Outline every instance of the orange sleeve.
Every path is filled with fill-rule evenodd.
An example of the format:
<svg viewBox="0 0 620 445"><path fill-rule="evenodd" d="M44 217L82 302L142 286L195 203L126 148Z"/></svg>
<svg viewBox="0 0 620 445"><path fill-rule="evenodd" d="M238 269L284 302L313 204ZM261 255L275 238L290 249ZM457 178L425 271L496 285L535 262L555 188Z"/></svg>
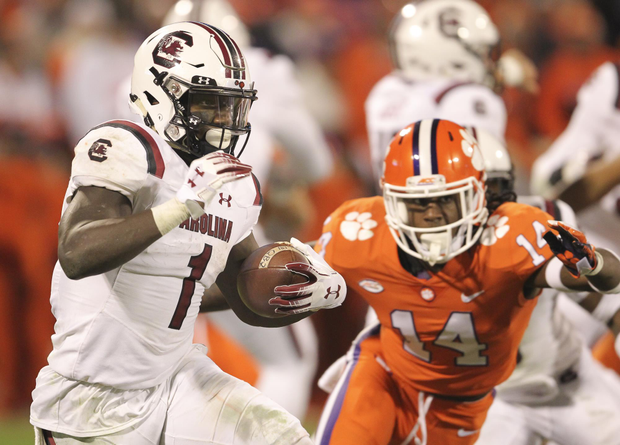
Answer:
<svg viewBox="0 0 620 445"><path fill-rule="evenodd" d="M510 228L504 241L505 249L500 249L501 255L497 261L506 261L506 267L511 267L524 282L537 270L553 257L552 252L542 236L548 230L547 221L553 219L549 214L535 207L522 204L512 203L502 206L499 210L501 217L509 218L506 223ZM507 206L507 209L502 209Z"/></svg>

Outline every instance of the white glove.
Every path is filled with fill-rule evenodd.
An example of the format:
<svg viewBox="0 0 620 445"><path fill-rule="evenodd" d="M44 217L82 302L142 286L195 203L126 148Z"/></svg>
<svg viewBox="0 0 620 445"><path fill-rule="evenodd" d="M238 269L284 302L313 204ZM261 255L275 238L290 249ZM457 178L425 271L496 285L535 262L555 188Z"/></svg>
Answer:
<svg viewBox="0 0 620 445"><path fill-rule="evenodd" d="M503 86L520 88L530 93L538 93L539 89L538 80L538 71L535 65L527 56L517 49L509 49L501 55L497 63L498 74L500 82Z"/></svg>
<svg viewBox="0 0 620 445"><path fill-rule="evenodd" d="M187 173L183 184L176 194L176 198L187 207L193 219L200 218L205 212L204 208L208 206L219 188L226 183L247 177L251 174L251 166L241 163L237 158L222 151L216 151L193 161Z"/></svg>
<svg viewBox="0 0 620 445"><path fill-rule="evenodd" d="M347 289L346 284L342 276L331 268L320 255L315 252L311 247L292 237L290 241L292 246L299 250L308 260L310 264L296 262L286 264L286 269L297 274L304 275L307 279L305 283L278 286L273 290L277 297L269 300L269 304L276 306L275 313L298 314L310 311L317 311L321 309L330 309L340 306L345 299Z"/></svg>
<svg viewBox="0 0 620 445"><path fill-rule="evenodd" d="M615 341L615 350L618 356L620 357L620 335L617 335Z"/></svg>

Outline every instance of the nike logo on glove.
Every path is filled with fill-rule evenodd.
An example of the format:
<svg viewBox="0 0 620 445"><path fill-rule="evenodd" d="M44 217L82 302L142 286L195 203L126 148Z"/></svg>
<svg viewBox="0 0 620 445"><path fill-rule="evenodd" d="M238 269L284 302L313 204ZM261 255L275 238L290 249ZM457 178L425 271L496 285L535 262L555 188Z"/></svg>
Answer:
<svg viewBox="0 0 620 445"><path fill-rule="evenodd" d="M481 290L483 291L480 291L471 295L469 295L461 294L461 300L465 303L469 303L479 296L485 292L485 290Z"/></svg>
<svg viewBox="0 0 620 445"><path fill-rule="evenodd" d="M458 430L457 435L460 437L466 437L475 434L479 432L479 430L475 430L471 431L465 430L462 428Z"/></svg>

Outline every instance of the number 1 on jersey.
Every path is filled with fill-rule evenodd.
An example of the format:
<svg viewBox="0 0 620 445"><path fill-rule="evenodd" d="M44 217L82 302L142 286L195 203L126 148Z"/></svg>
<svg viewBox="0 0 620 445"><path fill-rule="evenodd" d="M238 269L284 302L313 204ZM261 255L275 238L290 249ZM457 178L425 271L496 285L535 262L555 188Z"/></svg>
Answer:
<svg viewBox="0 0 620 445"><path fill-rule="evenodd" d="M534 247L522 233L516 239L517 244L522 247L524 247L529 254L532 258L532 261L535 266L542 264L546 259L544 256L539 254ZM543 224L538 221L534 221L532 224L536 234L537 240L537 244L538 248L543 248L546 244L546 242L542 236L546 232L546 228Z"/></svg>
<svg viewBox="0 0 620 445"><path fill-rule="evenodd" d="M179 330L187 314L195 289L196 281L201 278L205 271L212 254L212 246L206 244L201 254L191 257L187 267L191 267L191 271L189 277L183 279L182 288L178 303L169 326L170 329Z"/></svg>

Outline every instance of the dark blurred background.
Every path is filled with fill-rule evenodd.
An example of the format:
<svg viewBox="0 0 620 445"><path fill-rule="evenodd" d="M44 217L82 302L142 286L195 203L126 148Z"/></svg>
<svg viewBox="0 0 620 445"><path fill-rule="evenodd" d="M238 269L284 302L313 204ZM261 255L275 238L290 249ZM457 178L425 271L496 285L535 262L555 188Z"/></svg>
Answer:
<svg viewBox="0 0 620 445"><path fill-rule="evenodd" d="M94 125L119 116L119 86L131 72L134 53L143 39L158 27L174 0L0 0L0 293L0 444L31 443L27 414L35 377L50 350L53 321L49 303L50 275L56 259L57 228L63 195L68 181L73 144ZM318 238L323 219L343 200L371 193L372 187L363 104L373 84L391 70L386 35L391 19L405 2L400 0L229 0L251 31L254 45L287 55L295 61L307 104L327 135L337 163L333 177L309 190L303 222L295 225L294 235L305 241ZM577 91L592 71L605 60L620 60L620 0L481 0L501 32L503 49L518 48L534 61L540 72L540 92L537 96L510 89L503 93L508 109L507 144L522 179L522 192L532 163L565 128L575 104ZM329 326L340 324L348 312L337 309L314 320L320 334L336 346L333 351L321 351L320 372L348 346L349 337L334 335ZM324 396L317 391L312 403L319 408ZM364 311L353 306L346 311Z"/></svg>

